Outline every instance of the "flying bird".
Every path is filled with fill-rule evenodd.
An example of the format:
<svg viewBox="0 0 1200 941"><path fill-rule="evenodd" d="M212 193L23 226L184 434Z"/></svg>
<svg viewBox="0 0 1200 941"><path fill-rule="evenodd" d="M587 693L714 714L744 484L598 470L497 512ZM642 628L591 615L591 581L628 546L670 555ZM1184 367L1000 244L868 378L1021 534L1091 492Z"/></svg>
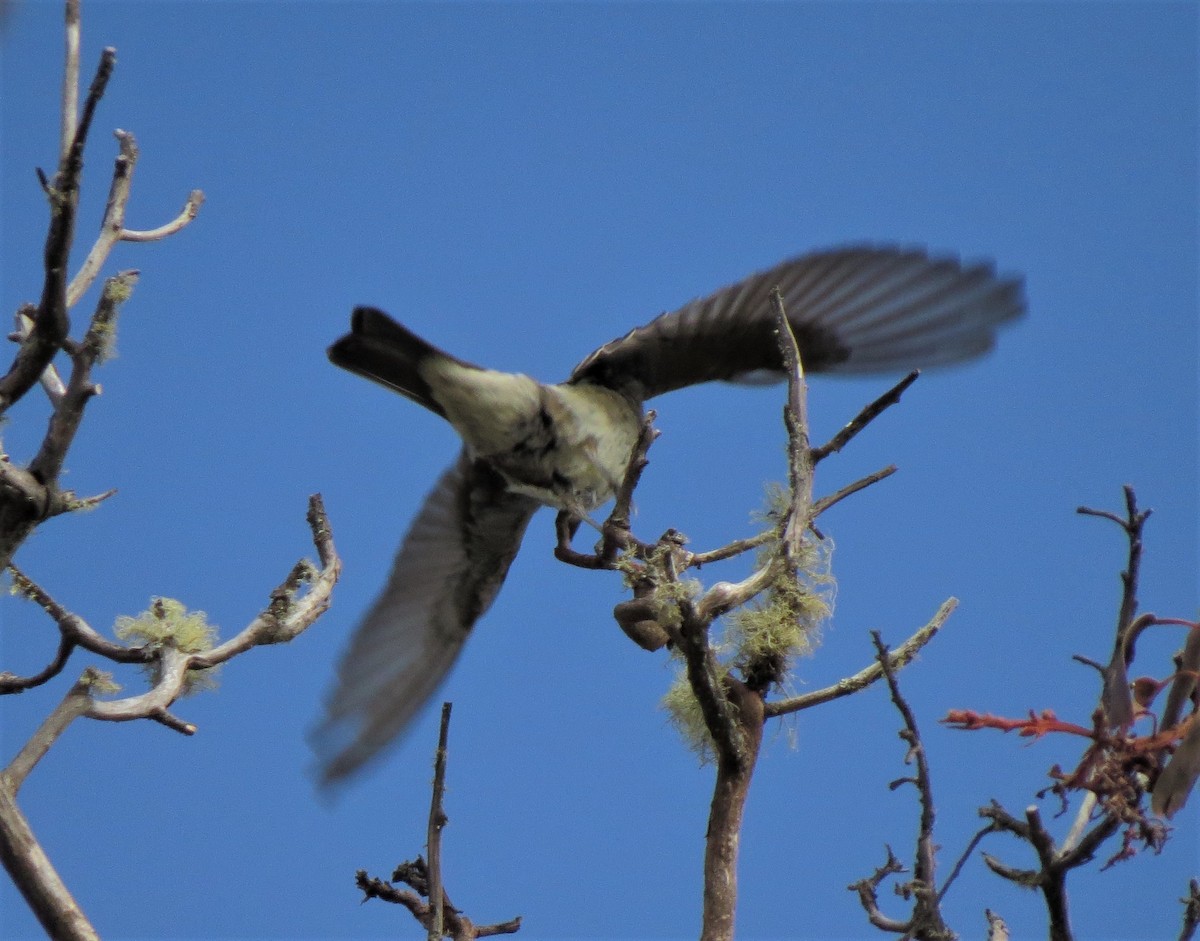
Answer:
<svg viewBox="0 0 1200 941"><path fill-rule="evenodd" d="M778 286L807 371L845 374L891 372L955 363L978 356L993 346L997 327L1024 314L1022 281L996 275L992 267L895 247L852 247L801 255L665 314L590 353L561 384L543 384L525 375L493 371L461 360L423 340L375 307L356 307L349 332L327 350L332 363L394 390L448 420L462 438L463 450L428 495L400 548L387 583L351 639L316 737L322 782L329 784L349 776L391 743L428 700L451 668L474 624L493 603L535 510L544 505L583 515L614 496L639 434L645 400L704 381L759 381L784 378L770 294Z"/></svg>

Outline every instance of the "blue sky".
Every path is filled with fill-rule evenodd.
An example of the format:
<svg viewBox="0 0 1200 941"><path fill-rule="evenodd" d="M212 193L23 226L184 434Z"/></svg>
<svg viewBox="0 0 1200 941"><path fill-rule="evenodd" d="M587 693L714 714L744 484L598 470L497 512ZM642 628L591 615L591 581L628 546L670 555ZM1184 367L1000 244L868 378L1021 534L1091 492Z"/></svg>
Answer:
<svg viewBox="0 0 1200 941"><path fill-rule="evenodd" d="M900 242L987 259L1026 278L1030 312L982 363L928 375L817 479L824 492L893 461L901 473L828 514L839 600L817 656L798 665L796 689L818 688L867 663L871 627L897 644L953 594L962 604L943 634L901 678L926 735L937 788L943 876L993 796L1018 813L1075 744L946 731L935 720L957 706L1015 715L1044 707L1086 724L1098 682L1071 654L1107 658L1125 547L1116 527L1074 515L1079 503L1118 509L1125 482L1155 511L1147 532L1142 608L1185 618L1197 613L1197 12L1191 4L601 4L103 3L84 6L84 60L90 75L103 44L118 47L118 70L99 112L86 171L81 247L100 218L117 126L135 132L142 148L127 225L147 229L172 218L193 186L209 198L195 225L163 244L119 246L111 266L143 271L65 478L78 492L121 491L94 514L50 522L17 557L26 571L99 629L164 594L206 611L227 637L241 628L308 545L305 497L323 492L346 569L331 612L294 644L251 652L224 669L219 692L181 702L175 711L201 729L188 740L152 723L74 726L28 780L20 799L58 868L104 936L112 939L420 937L404 911L356 900L355 869L381 874L422 850L436 709L430 709L397 751L330 806L314 793L306 740L344 642L381 582L406 525L457 444L438 418L328 365L323 354L356 303L375 303L462 357L556 381L591 349L664 310L796 252L854 241ZM443 693L454 702L445 853L451 897L479 922L525 916L525 939L694 937L710 775L678 741L657 704L672 675L663 658L634 649L610 619L620 579L555 563L549 512L535 519L509 580ZM769 729L742 838L740 937L850 939L875 937L845 886L881 864L885 840L907 857L917 814L911 794L885 787L905 772L894 713L880 688ZM782 390L704 387L657 401L662 435L638 496L638 530L649 538L674 525L703 548L748 534L766 481L783 478ZM58 3L17 3L3 25L2 309L38 296L45 210L32 168L54 166L61 38ZM1180 816L1168 851L1070 882L1079 936L1113 940L1172 936L1200 852L1198 799ZM1043 934L1041 902L990 877L976 857L946 904L954 928L981 937L984 906L1002 913L1018 938ZM53 630L36 608L0 599L2 668L32 673L50 656ZM889 384L882 379L812 383L814 436L826 437ZM2 703L5 762L88 661L78 657L58 683ZM32 395L2 431L15 460L29 457L46 411ZM1163 672L1180 634L1165 631L1139 647L1138 672ZM4 938L37 936L18 897L1 885ZM1014 841L985 847L1016 866L1032 862Z"/></svg>

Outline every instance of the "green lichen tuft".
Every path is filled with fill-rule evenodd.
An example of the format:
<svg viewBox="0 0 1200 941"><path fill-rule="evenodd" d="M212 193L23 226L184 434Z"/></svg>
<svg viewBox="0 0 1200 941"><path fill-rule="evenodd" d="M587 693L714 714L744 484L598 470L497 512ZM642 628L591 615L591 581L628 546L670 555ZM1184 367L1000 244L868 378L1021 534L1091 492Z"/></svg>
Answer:
<svg viewBox="0 0 1200 941"><path fill-rule="evenodd" d="M789 510L790 504L790 489L776 481L768 481L764 486L764 505L759 509L752 511L750 515L753 522L776 526Z"/></svg>
<svg viewBox="0 0 1200 941"><path fill-rule="evenodd" d="M120 684L116 682L110 672L91 667L87 667L81 676L80 683L88 687L94 695L111 695L119 692L122 688Z"/></svg>
<svg viewBox="0 0 1200 941"><path fill-rule="evenodd" d="M217 641L218 632L216 627L208 623L205 613L201 611L189 612L183 604L175 599L157 597L152 599L148 610L134 617L124 615L117 618L114 628L116 636L123 642L151 648L171 647L183 653L198 654L211 650ZM184 695L204 689L216 687L215 669L188 670L184 688ZM159 676L159 663L156 659L143 666L152 684L157 683Z"/></svg>
<svg viewBox="0 0 1200 941"><path fill-rule="evenodd" d="M9 581L7 590L10 595L28 601L36 602L37 596L34 586L26 577L15 569L11 568L7 570Z"/></svg>
<svg viewBox="0 0 1200 941"><path fill-rule="evenodd" d="M700 705L694 694L688 679L686 665L681 662L675 679L661 701L661 706L667 713L669 721L681 737L685 744L697 757L702 766L710 764L716 759L712 738L705 723ZM723 682L730 669L728 665L718 663L718 679Z"/></svg>
<svg viewBox="0 0 1200 941"><path fill-rule="evenodd" d="M116 344L117 330L115 314L113 319L100 322L94 322L90 329L90 340L94 346L97 364L104 364L116 358L118 354ZM129 292L125 292L127 297Z"/></svg>

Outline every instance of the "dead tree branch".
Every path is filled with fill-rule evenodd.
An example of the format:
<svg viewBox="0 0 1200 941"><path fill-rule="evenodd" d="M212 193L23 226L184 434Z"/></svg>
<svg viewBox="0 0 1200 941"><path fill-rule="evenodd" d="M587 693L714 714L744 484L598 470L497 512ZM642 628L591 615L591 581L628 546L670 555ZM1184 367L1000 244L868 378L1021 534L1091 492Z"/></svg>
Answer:
<svg viewBox="0 0 1200 941"><path fill-rule="evenodd" d="M65 19L65 59L61 100L61 127L57 168L52 178L39 170L38 176L51 210L42 260L43 280L39 304L23 304L16 314L16 331L10 336L18 345L12 364L0 380L0 417L40 380L54 409L39 451L27 467L20 467L0 454L0 569L8 565L17 549L43 520L86 507L89 503L59 488L58 479L82 418L85 404L100 391L90 374L111 350L117 314L137 283L137 271L127 271L107 279L82 341L71 340L69 311L98 276L114 244L120 240L141 241L168 236L193 219L203 201L203 193L194 190L177 220L153 230L138 233L123 226L138 151L132 133L116 131L119 148L99 237L74 279L67 280L75 234L84 152L97 110L115 69L116 49L105 48L83 103L79 108L80 0L67 0ZM70 354L71 375L64 381L53 361L61 350Z"/></svg>
<svg viewBox="0 0 1200 941"><path fill-rule="evenodd" d="M446 768L448 731L452 704L446 701L442 708L430 810L427 826L428 862L421 856L397 866L389 881L370 876L365 869L356 871L356 885L364 894L363 902L375 898L404 906L426 930L429 941L441 941L445 937L455 941L473 941L482 937L516 933L522 924L519 916L507 922L478 926L453 905L444 887L441 869L441 832L448 822L443 806ZM396 887L395 883L407 884L413 891Z"/></svg>
<svg viewBox="0 0 1200 941"><path fill-rule="evenodd" d="M768 718L796 712L856 693L882 679L886 675L880 663L877 659L862 670L827 687L783 700L768 703L764 712ZM888 653L888 662L891 669L898 669L913 661L918 653L937 634L958 605L957 598L951 598L944 602L929 622L918 630L902 644Z"/></svg>
<svg viewBox="0 0 1200 941"><path fill-rule="evenodd" d="M807 419L807 387L799 351L780 294L775 291L776 327L787 385L784 423L788 438L788 486L785 495L770 510L771 527L759 535L704 552L689 552L683 534L670 529L655 543L642 542L630 533L629 507L655 434L648 419L631 457L615 508L601 528L602 541L593 553L580 553L570 545L578 524L565 512L558 517L556 558L582 568L620 570L633 591L633 598L617 605L613 613L622 630L644 650L670 649L683 660L684 683L668 694L668 710L701 754L713 760L716 772L705 847L702 941L724 941L733 937L737 892L737 864L742 819L766 720L857 692L886 675L878 662L822 691L773 702L767 696L784 681L811 628L829 612L820 589L809 584L820 564L823 536L812 526L819 513L894 472L894 467L885 468L816 501L813 497L814 465L846 444L901 396L917 377L914 372L866 408L825 446L811 447ZM682 578L687 571L752 551L761 553L753 572L739 582L717 582L704 590ZM715 620L732 611L737 618L752 601L761 627L748 627L731 655L711 638ZM902 667L937 633L958 602L950 599L932 620L886 659L891 669Z"/></svg>
<svg viewBox="0 0 1200 941"><path fill-rule="evenodd" d="M1128 542L1127 563L1121 574L1122 587L1110 660L1105 666L1079 654L1073 658L1099 670L1103 682L1089 725L1059 719L1051 710L1030 710L1025 718L1013 719L960 709L952 711L941 721L964 730L991 728L1036 738L1051 734L1066 734L1089 742L1073 771L1050 768L1051 785L1037 795L1055 794L1066 812L1072 793L1083 795L1074 820L1062 842L1058 842L1044 823L1038 805L1029 805L1020 817L1010 813L995 801L979 812L989 823L981 833L1006 832L1029 844L1037 859L1037 868L1017 868L985 853L984 860L991 870L1010 882L1040 891L1048 912L1051 941L1068 941L1073 937L1065 882L1070 871L1093 861L1104 844L1120 832L1120 846L1105 863L1105 868L1135 856L1142 848L1160 852L1170 830L1153 815L1169 816L1181 807L1200 776L1200 719L1196 718L1195 688L1200 669L1200 623L1137 612L1145 524L1152 511L1139 509L1133 487L1124 487L1125 514L1080 506L1078 513L1109 520L1120 526ZM1147 675L1129 682L1129 667L1135 661L1138 637L1151 627L1184 626L1189 632L1182 651L1175 658L1172 672L1164 680ZM1149 731L1139 735L1134 725L1154 715L1150 710L1159 691L1170 685L1163 721L1152 723Z"/></svg>
<svg viewBox="0 0 1200 941"><path fill-rule="evenodd" d="M1197 928L1200 924L1200 881L1194 878L1189 881L1188 895L1179 900L1184 906L1183 922L1179 936L1179 941L1190 941L1195 935Z"/></svg>
<svg viewBox="0 0 1200 941"><path fill-rule="evenodd" d="M84 717L107 721L154 720L184 734L193 734L195 727L169 713L170 706L189 689L195 672L209 669L255 646L290 639L311 625L327 607L341 567L319 494L311 497L308 518L321 568L303 560L274 592L266 610L230 642L200 653L183 648L177 640L167 635L161 642L131 648L106 639L21 573L13 570L18 589L45 609L60 630L59 654L50 666L33 678L3 677L7 692L21 691L62 671L72 649L79 646L118 662L152 664L153 685L146 693L115 700L96 698L117 691L109 677L90 666L0 775L0 861L51 937L80 939L97 937L41 849L15 800L18 792L31 771L74 720Z"/></svg>
<svg viewBox="0 0 1200 941"><path fill-rule="evenodd" d="M871 635L876 651L876 660L887 682L893 704L901 716L904 727L898 734L908 747L904 762L915 764L915 775L891 782L892 790L908 782L917 788L921 810L913 864L913 878L897 887L898 894L913 901L912 913L903 921L887 918L878 909L877 889L886 876L904 871L888 847L888 862L872 876L847 887L852 891L856 891L871 923L877 927L919 941L953 941L958 937L946 924L940 909L940 901L944 893L938 891L936 884L936 845L934 841L935 806L927 757L913 711L901 692L893 669L891 656L878 631L872 631Z"/></svg>
<svg viewBox="0 0 1200 941"><path fill-rule="evenodd" d="M320 494L310 496L307 518L319 564L301 559L280 585L270 592L270 604L237 635L205 652L189 652L180 665L185 675L188 671L211 669L256 646L286 642L306 630L328 609L341 568ZM128 646L105 637L83 618L67 610L22 571L11 565L9 569L17 592L38 604L53 619L60 633L59 653L48 667L29 678L0 673L0 694L18 692L42 684L61 672L76 646L118 663L148 664L165 655L165 649L148 645ZM121 720L148 717L140 712L165 699L172 703L182 691L182 679L177 676L174 690L162 682L152 698L119 703L97 702L91 714L94 718Z"/></svg>

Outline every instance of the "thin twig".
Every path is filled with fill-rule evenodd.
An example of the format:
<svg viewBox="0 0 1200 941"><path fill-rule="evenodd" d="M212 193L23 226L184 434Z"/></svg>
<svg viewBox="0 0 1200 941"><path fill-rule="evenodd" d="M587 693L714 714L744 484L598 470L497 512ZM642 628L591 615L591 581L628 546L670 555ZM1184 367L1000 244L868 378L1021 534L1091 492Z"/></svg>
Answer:
<svg viewBox="0 0 1200 941"><path fill-rule="evenodd" d="M334 546L332 534L320 494L310 496L307 518L320 564L319 570L300 562L289 577L272 593L272 602L245 628L232 638L203 654L192 654L189 665L191 669L208 668L224 662L252 647L289 641L307 629L329 608L333 589L341 574L341 562ZM301 597L294 597L294 587L299 580L307 584L307 590Z"/></svg>
<svg viewBox="0 0 1200 941"><path fill-rule="evenodd" d="M776 315L777 338L787 378L787 403L784 410L784 421L788 436L788 465L790 497L786 515L780 522L782 558L789 578L795 578L803 540L813 518L813 485L814 459L809 443L807 403L807 385L800 350L790 324L780 289L775 287L771 296Z"/></svg>
<svg viewBox="0 0 1200 941"><path fill-rule="evenodd" d="M44 669L35 674L24 677L5 671L0 674L0 694L18 693L42 685L61 672L75 647L75 641L63 633L54 657Z"/></svg>
<svg viewBox="0 0 1200 941"><path fill-rule="evenodd" d="M884 673L879 663L876 661L857 673L825 688L783 700L766 703L765 713L768 718L799 711L858 692L883 678ZM943 603L930 621L889 654L889 664L895 669L902 667L912 661L923 646L935 636L958 605L957 598L951 598Z"/></svg>
<svg viewBox="0 0 1200 941"><path fill-rule="evenodd" d="M966 863L979 844L986 836L996 831L995 826L989 825L980 829L971 839L956 862L945 882L936 895L939 902L945 897L949 889L960 874Z"/></svg>
<svg viewBox="0 0 1200 941"><path fill-rule="evenodd" d="M431 905L431 914L428 930L429 941L441 941L443 935L444 913L441 865L441 832L448 821L443 808L447 751L448 729L453 703L445 702L442 707L438 744L435 759L435 769L427 831L428 873L428 895Z"/></svg>
<svg viewBox="0 0 1200 941"><path fill-rule="evenodd" d="M121 663L148 663L156 656L151 649L144 647L128 647L99 633L83 618L69 611L59 603L43 588L16 566L9 564L8 569L16 592L34 602L46 612L58 627L62 638L77 646L110 660ZM10 691L0 684L0 692Z"/></svg>
<svg viewBox="0 0 1200 941"><path fill-rule="evenodd" d="M10 370L0 381L0 415L23 396L39 378L58 350L69 331L68 306L66 302L69 255L74 235L84 148L95 110L111 76L115 63L115 49L105 48L88 93L80 120L72 133L71 144L62 157L52 184L46 187L52 211L44 251L44 276L42 293L33 329L21 346Z"/></svg>
<svg viewBox="0 0 1200 941"><path fill-rule="evenodd" d="M704 565L731 558L760 547L777 538L777 532L773 529L769 529L755 536L734 541L724 546L704 552L690 554L687 558L687 566L699 568Z"/></svg>
<svg viewBox="0 0 1200 941"><path fill-rule="evenodd" d="M73 366L65 395L52 417L40 448L30 465L30 471L43 480L56 480L83 418L85 405L99 391L91 379L92 369L105 353L105 338L110 337L120 308L128 299L138 280L139 272L130 269L107 279L83 342L72 357Z"/></svg>
<svg viewBox="0 0 1200 941"><path fill-rule="evenodd" d="M80 0L67 0L65 5L64 52L64 64L60 116L60 142L59 157L60 163L67 160L75 135L78 112L81 25Z"/></svg>
<svg viewBox="0 0 1200 941"><path fill-rule="evenodd" d="M204 193L199 188L191 191L181 211L174 219L163 225L149 230L138 230L122 229L121 236L121 241L138 242L147 242L160 240L175 234L184 228L195 219L205 199Z"/></svg>
<svg viewBox="0 0 1200 941"><path fill-rule="evenodd" d="M872 421L886 409L898 403L904 391L915 382L920 375L919 371L913 371L889 390L867 406L835 435L829 442L812 450L812 460L815 465L831 454L840 451Z"/></svg>
<svg viewBox="0 0 1200 941"><path fill-rule="evenodd" d="M901 716L905 728L898 735L909 746L905 761L916 763L915 777L902 779L917 786L921 810L918 835L914 852L913 879L904 885L906 898L910 892L914 901L911 915L903 931L903 939L917 937L931 941L950 941L957 936L947 926L940 910L941 895L936 888L936 845L934 841L935 807L932 789L932 780L924 747L913 711L901 692L893 669L889 652L878 631L872 631L871 636L876 652L876 659L886 679L893 704Z"/></svg>
<svg viewBox="0 0 1200 941"><path fill-rule="evenodd" d="M1126 728L1133 723L1134 713L1127 668L1134 658L1134 645L1136 638L1134 623L1138 604L1137 597L1143 543L1142 534L1145 523L1152 511L1138 512L1135 491L1127 484L1124 489L1127 516L1123 519L1109 512L1079 506L1076 513L1109 519L1117 523L1126 534L1129 546L1126 569L1121 573L1123 590L1114 637L1113 652L1108 665L1103 671L1103 685L1101 701L1110 728Z"/></svg>
<svg viewBox="0 0 1200 941"><path fill-rule="evenodd" d="M92 283L106 261L113 247L121 237L126 208L131 193L132 177L139 154L134 134L118 129L113 133L118 142L119 152L114 165L112 181L99 236L67 289L67 307L73 307Z"/></svg>
<svg viewBox="0 0 1200 941"><path fill-rule="evenodd" d="M1183 921L1178 941L1191 941L1200 925L1200 881L1194 878L1189 880L1188 895L1180 900L1184 907Z"/></svg>
<svg viewBox="0 0 1200 941"><path fill-rule="evenodd" d="M812 516L814 520L830 508L844 499L894 474L898 468L894 465L890 465L841 488L834 493L816 500L813 506Z"/></svg>
<svg viewBox="0 0 1200 941"><path fill-rule="evenodd" d="M18 592L38 604L57 623L61 635L60 644L82 647L105 658L121 663L148 663L158 659L160 668L155 688L139 696L94 703L88 714L93 718L117 722L150 717L188 735L196 729L165 712L186 688L188 671L212 668L256 646L288 641L307 629L328 608L332 592L342 569L319 493L309 498L308 521L320 562L319 570L306 561L299 562L281 585L272 592L272 602L249 625L231 639L203 653L186 653L170 647L147 646L127 647L100 634L82 618L70 612L15 566L8 566ZM35 684L28 678L5 676L0 677L0 692L17 692ZM63 669L58 658L35 678L43 682ZM308 589L301 597L294 597L303 583Z"/></svg>
<svg viewBox="0 0 1200 941"><path fill-rule="evenodd" d="M904 866L894 854L890 846L885 846L887 857L883 865L876 868L873 874L848 886L848 890L856 892L871 925L885 932L900 934L907 931L912 921L901 921L884 914L878 904L878 888L888 876L902 874L905 870Z"/></svg>

